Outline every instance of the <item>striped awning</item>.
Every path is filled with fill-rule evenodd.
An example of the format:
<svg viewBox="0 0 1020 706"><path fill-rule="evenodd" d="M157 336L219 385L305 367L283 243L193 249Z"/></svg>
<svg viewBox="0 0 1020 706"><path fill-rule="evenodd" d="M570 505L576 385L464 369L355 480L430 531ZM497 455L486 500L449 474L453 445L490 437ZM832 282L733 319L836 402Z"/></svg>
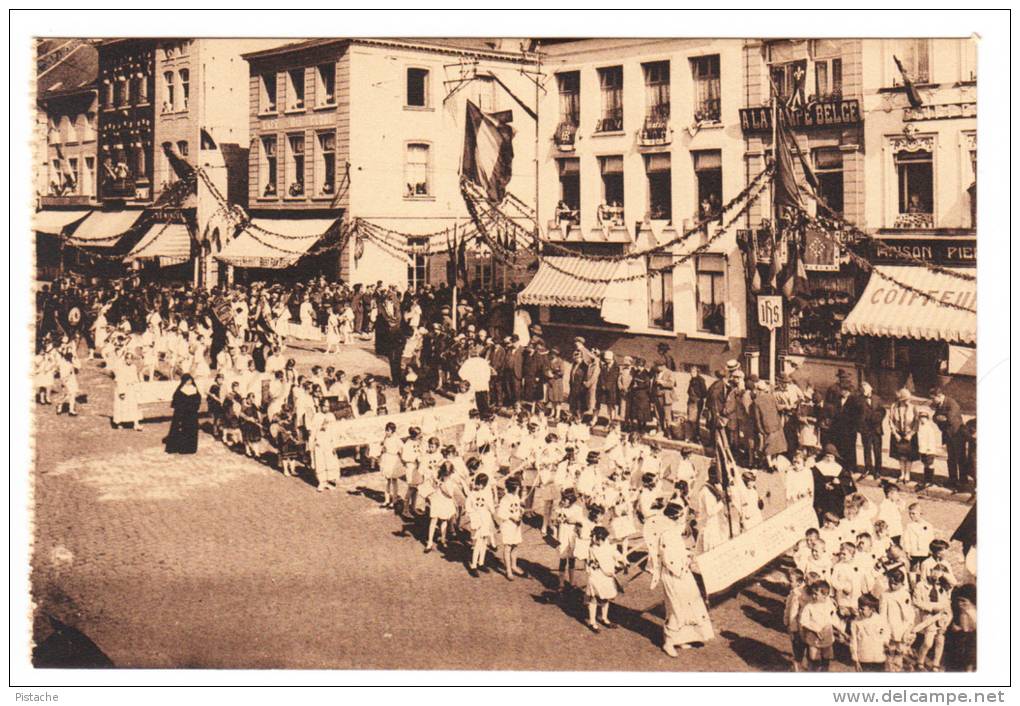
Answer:
<svg viewBox="0 0 1020 706"><path fill-rule="evenodd" d="M318 219L278 219L256 218L235 238L228 243L215 257L222 262L236 267L251 268L281 269L293 265L315 245L337 222L338 218Z"/></svg>
<svg viewBox="0 0 1020 706"><path fill-rule="evenodd" d="M32 222L34 231L51 235L60 235L65 228L83 219L91 212L87 210L48 210L44 209L33 214Z"/></svg>
<svg viewBox="0 0 1020 706"><path fill-rule="evenodd" d="M950 306L940 304L911 290L920 290L937 300L976 311L976 281L962 279L921 266L875 266L864 292L842 325L843 332L854 335L939 340L959 344L976 344L977 317L974 313ZM958 269L953 271L967 275L974 275L976 270Z"/></svg>
<svg viewBox="0 0 1020 706"><path fill-rule="evenodd" d="M125 258L125 262L129 262L142 259L158 259L160 265L180 264L189 260L191 256L191 235L186 225L177 223L157 223L152 225L146 233Z"/></svg>
<svg viewBox="0 0 1020 706"><path fill-rule="evenodd" d="M109 248L114 247L126 233L132 229L141 217L143 212L139 210L105 211L96 210L91 212L74 230L66 239L74 245Z"/></svg>
<svg viewBox="0 0 1020 706"><path fill-rule="evenodd" d="M587 280L609 280L615 276L620 266L618 261L588 260L580 257L560 256L543 258L534 277L517 298L519 304L527 305L601 308L605 299L609 283L605 281L593 282Z"/></svg>

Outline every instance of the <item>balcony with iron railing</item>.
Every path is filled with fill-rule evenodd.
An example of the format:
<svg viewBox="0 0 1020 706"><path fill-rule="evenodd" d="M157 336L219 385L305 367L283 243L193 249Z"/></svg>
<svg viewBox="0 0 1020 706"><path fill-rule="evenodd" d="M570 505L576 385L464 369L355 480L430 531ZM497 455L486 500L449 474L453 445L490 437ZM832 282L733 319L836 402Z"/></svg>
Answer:
<svg viewBox="0 0 1020 706"><path fill-rule="evenodd" d="M696 123L712 123L719 122L721 117L721 100L718 98L711 98L700 101L695 110L694 117Z"/></svg>
<svg viewBox="0 0 1020 706"><path fill-rule="evenodd" d="M595 133L606 133L619 132L623 131L623 108L607 109L602 117L596 123Z"/></svg>
<svg viewBox="0 0 1020 706"><path fill-rule="evenodd" d="M651 108L639 133L639 144L646 147L668 145L671 141L671 130L669 126L670 113L669 105L659 105Z"/></svg>

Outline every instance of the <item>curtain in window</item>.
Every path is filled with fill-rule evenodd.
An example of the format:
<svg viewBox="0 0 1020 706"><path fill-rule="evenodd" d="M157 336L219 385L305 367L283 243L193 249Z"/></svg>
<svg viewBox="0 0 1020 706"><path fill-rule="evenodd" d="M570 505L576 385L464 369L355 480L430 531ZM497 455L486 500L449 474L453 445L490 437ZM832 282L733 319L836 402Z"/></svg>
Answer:
<svg viewBox="0 0 1020 706"><path fill-rule="evenodd" d="M560 116L561 122L576 125L579 121L579 94L576 92L560 92Z"/></svg>
<svg viewBox="0 0 1020 706"><path fill-rule="evenodd" d="M618 68L601 72L603 118L622 118L623 113L622 96L622 70Z"/></svg>

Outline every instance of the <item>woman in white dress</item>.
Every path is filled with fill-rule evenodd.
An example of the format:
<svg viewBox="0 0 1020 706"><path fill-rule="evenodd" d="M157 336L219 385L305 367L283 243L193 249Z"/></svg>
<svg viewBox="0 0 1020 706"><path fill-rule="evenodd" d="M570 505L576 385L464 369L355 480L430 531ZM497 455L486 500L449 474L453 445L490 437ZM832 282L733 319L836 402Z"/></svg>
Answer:
<svg viewBox="0 0 1020 706"><path fill-rule="evenodd" d="M331 477L332 464L330 455L338 465L338 460L331 442L329 426L333 420L333 415L328 413L325 400L323 401L320 408L315 411L308 422L309 440L308 444L311 451L312 466L317 484L316 491L322 492L328 488L328 483Z"/></svg>
<svg viewBox="0 0 1020 706"><path fill-rule="evenodd" d="M339 346L341 342L340 319L335 307L330 310L328 317L326 331L326 345L325 354L339 353Z"/></svg>
<svg viewBox="0 0 1020 706"><path fill-rule="evenodd" d="M140 377L135 362L135 358L131 353L127 353L114 369L115 383L112 418L113 426L128 425L137 431L142 431L140 424L142 417L140 407L137 399L136 384L140 382Z"/></svg>
<svg viewBox="0 0 1020 706"><path fill-rule="evenodd" d="M682 506L671 503L665 507L663 515L671 523L659 537L656 550L657 560L654 565L651 588L655 588L661 583L664 587L666 619L664 626L663 649L670 657L677 657L676 646L687 649L714 638L714 631L706 608L691 569L692 558L687 545L686 513Z"/></svg>
<svg viewBox="0 0 1020 706"><path fill-rule="evenodd" d="M700 489L697 497L698 511L698 544L699 554L708 551L726 541L730 537L727 528L726 508L722 491L710 475L709 481Z"/></svg>
<svg viewBox="0 0 1020 706"><path fill-rule="evenodd" d="M346 302L340 314L340 321L339 323L341 344L348 345L353 342L353 329L355 318L354 312L349 302Z"/></svg>
<svg viewBox="0 0 1020 706"><path fill-rule="evenodd" d="M320 336L320 332L316 322L316 312L310 300L306 298L301 304L299 308L300 329L301 331L300 337L307 340L317 340Z"/></svg>
<svg viewBox="0 0 1020 706"><path fill-rule="evenodd" d="M399 480L404 476L404 469L400 456L403 443L396 431L396 425L392 422L388 422L385 428L384 437L381 444L381 451L378 461L379 470L386 481L383 508L391 508L399 495Z"/></svg>

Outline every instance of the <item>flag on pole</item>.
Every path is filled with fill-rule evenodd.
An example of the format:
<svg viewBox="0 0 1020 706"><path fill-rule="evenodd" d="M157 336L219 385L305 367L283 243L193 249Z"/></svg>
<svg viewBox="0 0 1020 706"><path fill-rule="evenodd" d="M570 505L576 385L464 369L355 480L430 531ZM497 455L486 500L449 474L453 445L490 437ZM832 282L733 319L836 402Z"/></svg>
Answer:
<svg viewBox="0 0 1020 706"><path fill-rule="evenodd" d="M502 201L506 193L506 187L512 175L513 143L514 130L509 123L513 116L509 111L491 114L484 113L469 100L467 104L464 148L462 162L462 176L476 183L484 189L490 202L497 203Z"/></svg>
<svg viewBox="0 0 1020 706"><path fill-rule="evenodd" d="M774 132L775 137L774 152L775 170L773 182L773 199L777 216L783 213L785 208L802 209L803 205L797 183L793 160L793 152L796 145L794 137L787 127L785 119L785 110L780 108L776 99L773 106Z"/></svg>
<svg viewBox="0 0 1020 706"><path fill-rule="evenodd" d="M914 108L918 108L923 105L923 101L911 78L902 63L897 56L893 55L893 59L901 74L903 81L906 94L910 105Z"/></svg>

